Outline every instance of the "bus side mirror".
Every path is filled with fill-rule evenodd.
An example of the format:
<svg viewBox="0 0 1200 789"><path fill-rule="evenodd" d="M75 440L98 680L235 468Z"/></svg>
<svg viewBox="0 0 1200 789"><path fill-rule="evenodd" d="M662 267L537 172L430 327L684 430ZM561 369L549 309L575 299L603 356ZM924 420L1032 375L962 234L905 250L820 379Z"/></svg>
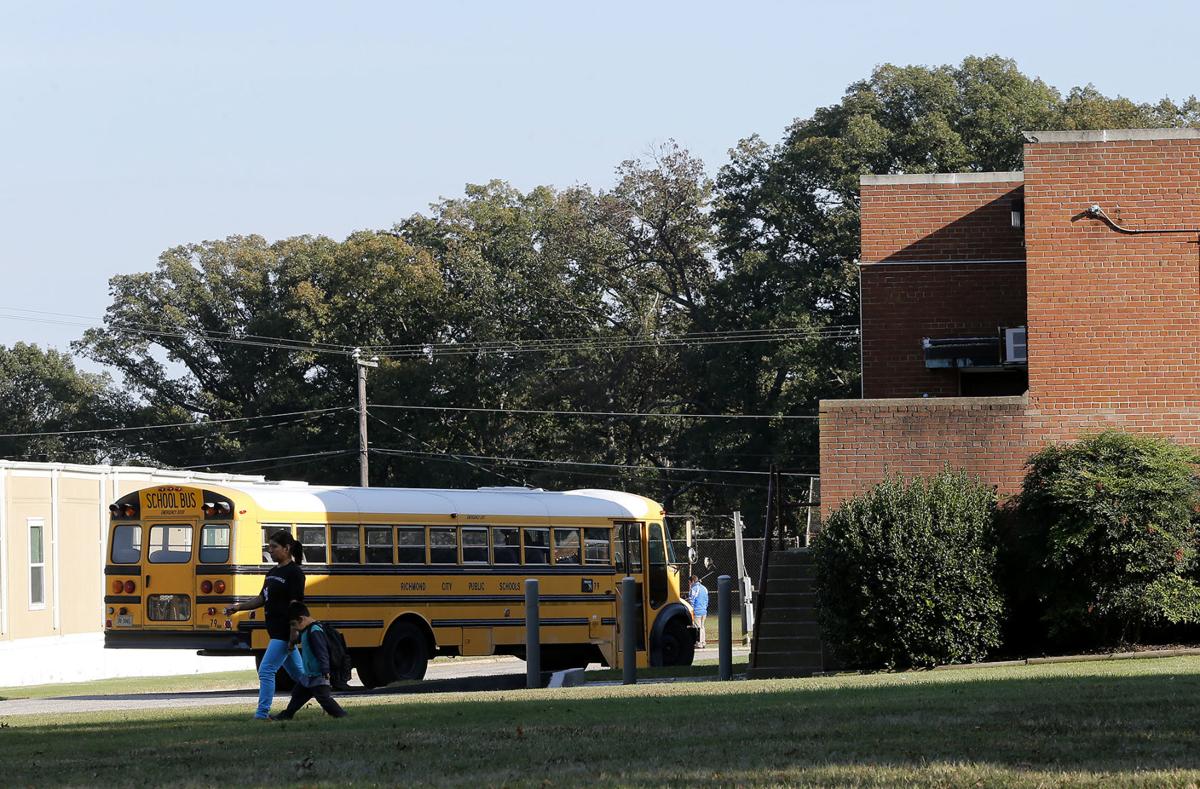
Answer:
<svg viewBox="0 0 1200 789"><path fill-rule="evenodd" d="M689 564L694 564L698 562L699 556L698 552L694 546L688 546L687 556Z"/></svg>

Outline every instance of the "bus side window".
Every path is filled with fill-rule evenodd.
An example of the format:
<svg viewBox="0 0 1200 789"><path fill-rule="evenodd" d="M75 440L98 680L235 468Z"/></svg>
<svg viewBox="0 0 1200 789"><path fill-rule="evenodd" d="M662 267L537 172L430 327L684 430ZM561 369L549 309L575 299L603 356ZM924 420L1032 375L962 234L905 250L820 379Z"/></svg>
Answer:
<svg viewBox="0 0 1200 789"><path fill-rule="evenodd" d="M324 525L297 526L297 539L302 543L305 562L319 564L327 563L326 544L326 533Z"/></svg>
<svg viewBox="0 0 1200 789"><path fill-rule="evenodd" d="M364 527L366 562L370 564L391 564L394 560L392 546L393 529L389 527Z"/></svg>
<svg viewBox="0 0 1200 789"><path fill-rule="evenodd" d="M464 564L486 564L488 560L488 529L484 527L465 527L461 530L462 548L462 560Z"/></svg>
<svg viewBox="0 0 1200 789"><path fill-rule="evenodd" d="M624 524L617 523L612 531L613 549L613 564L619 571L624 572L625 570L624 561Z"/></svg>
<svg viewBox="0 0 1200 789"><path fill-rule="evenodd" d="M430 564L452 565L458 563L457 536L457 529L453 527L433 527L429 528L430 536Z"/></svg>
<svg viewBox="0 0 1200 789"><path fill-rule="evenodd" d="M519 530L514 527L495 527L493 531L493 563L497 565L520 565L520 549Z"/></svg>
<svg viewBox="0 0 1200 789"><path fill-rule="evenodd" d="M397 540L398 560L399 564L426 564L426 550L425 527L398 527L396 531Z"/></svg>
<svg viewBox="0 0 1200 789"><path fill-rule="evenodd" d="M262 524L261 528L262 534L262 564L273 564L276 562L271 557L268 548L270 536L281 529L293 533L292 525L288 524L275 523L277 524ZM305 555L306 561L311 561L308 556L306 550ZM321 544L324 542L322 537ZM307 542L302 539L301 542Z"/></svg>
<svg viewBox="0 0 1200 789"><path fill-rule="evenodd" d="M336 526L331 527L332 535L331 553L333 562L341 564L361 564L359 526Z"/></svg>
<svg viewBox="0 0 1200 789"><path fill-rule="evenodd" d="M550 530L546 528L525 528L524 533L524 564L529 565L548 565L550 561Z"/></svg>
<svg viewBox="0 0 1200 789"><path fill-rule="evenodd" d="M608 564L610 559L610 530L606 528L588 528L584 530L585 544L585 559L588 564Z"/></svg>
<svg viewBox="0 0 1200 789"><path fill-rule="evenodd" d="M577 565L581 563L580 546L580 533L578 529L571 529L555 528L553 532L554 544L554 564L559 565Z"/></svg>

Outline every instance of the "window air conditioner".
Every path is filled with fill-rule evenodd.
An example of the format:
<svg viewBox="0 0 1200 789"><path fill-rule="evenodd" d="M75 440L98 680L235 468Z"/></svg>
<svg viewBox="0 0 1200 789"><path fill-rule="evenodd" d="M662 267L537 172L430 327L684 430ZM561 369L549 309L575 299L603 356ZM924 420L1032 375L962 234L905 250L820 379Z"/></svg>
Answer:
<svg viewBox="0 0 1200 789"><path fill-rule="evenodd" d="M1027 332L1026 327L1009 328L1005 329L1005 364L1027 364Z"/></svg>

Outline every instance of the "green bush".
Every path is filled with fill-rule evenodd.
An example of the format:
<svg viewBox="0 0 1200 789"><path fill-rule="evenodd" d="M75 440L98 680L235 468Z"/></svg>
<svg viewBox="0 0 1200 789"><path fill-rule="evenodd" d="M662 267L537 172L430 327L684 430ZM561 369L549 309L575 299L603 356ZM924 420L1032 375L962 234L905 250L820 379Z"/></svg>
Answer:
<svg viewBox="0 0 1200 789"><path fill-rule="evenodd" d="M1143 626L1190 624L1200 622L1200 589L1195 580L1197 565L1197 531L1194 519L1200 506L1200 492L1195 475L1196 451L1155 436L1103 432L1069 444L1048 447L1029 460L1019 507L1026 537L1041 556L1046 577L1040 592L1051 634L1060 638L1083 633L1105 644L1136 640Z"/></svg>
<svg viewBox="0 0 1200 789"><path fill-rule="evenodd" d="M909 668L980 660L999 644L999 628L1004 606L995 578L996 554L993 538L996 492L960 471L945 470L932 478L907 481L899 477L889 478L862 495L845 502L832 514L813 544L822 633L840 661L851 668Z"/></svg>

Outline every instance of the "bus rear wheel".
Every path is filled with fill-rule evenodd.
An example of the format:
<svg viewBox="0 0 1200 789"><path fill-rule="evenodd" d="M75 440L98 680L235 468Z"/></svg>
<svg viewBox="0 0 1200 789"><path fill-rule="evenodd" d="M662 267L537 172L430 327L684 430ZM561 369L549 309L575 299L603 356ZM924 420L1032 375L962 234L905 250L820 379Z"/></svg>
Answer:
<svg viewBox="0 0 1200 789"><path fill-rule="evenodd" d="M371 689L380 685L374 666L373 651L369 650L354 650L351 655L352 663L359 680L365 689Z"/></svg>
<svg viewBox="0 0 1200 789"><path fill-rule="evenodd" d="M277 670L275 679L277 692L289 692L294 688L295 684L290 674L282 667ZM260 668L264 656L263 652L254 652L256 671Z"/></svg>
<svg viewBox="0 0 1200 789"><path fill-rule="evenodd" d="M419 680L424 678L428 662L428 650L424 635L414 624L407 622L398 622L391 627L382 645L375 653L374 666L377 677L384 684L400 680Z"/></svg>

